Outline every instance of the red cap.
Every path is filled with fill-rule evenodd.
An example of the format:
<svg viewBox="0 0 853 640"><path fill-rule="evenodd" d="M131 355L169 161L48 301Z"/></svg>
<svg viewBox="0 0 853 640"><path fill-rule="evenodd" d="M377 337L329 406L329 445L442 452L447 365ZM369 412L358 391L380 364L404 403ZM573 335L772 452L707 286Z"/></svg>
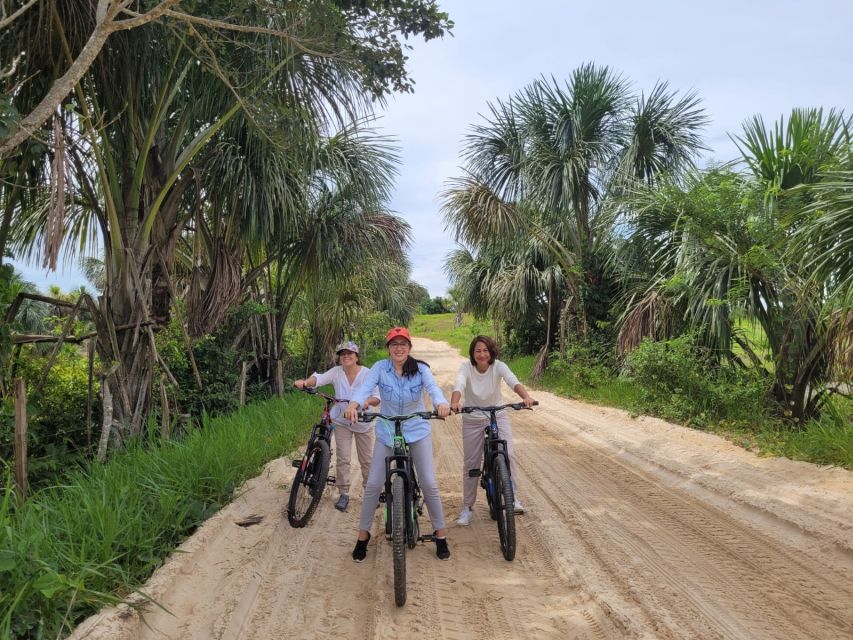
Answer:
<svg viewBox="0 0 853 640"><path fill-rule="evenodd" d="M391 342L394 338L399 337L404 337L409 343L411 346L411 337L409 331L404 327L394 327L388 331L386 335L385 340L386 345Z"/></svg>

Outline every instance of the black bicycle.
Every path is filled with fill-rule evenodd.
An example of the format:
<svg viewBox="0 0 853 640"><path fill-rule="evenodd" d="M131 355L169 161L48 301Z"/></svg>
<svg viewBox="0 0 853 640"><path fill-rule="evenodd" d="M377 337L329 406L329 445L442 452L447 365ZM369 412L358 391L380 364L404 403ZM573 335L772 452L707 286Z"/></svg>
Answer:
<svg viewBox="0 0 853 640"><path fill-rule="evenodd" d="M420 417L425 419L440 418L435 412L419 412L405 415L387 415L376 413L359 413L360 422L370 422L378 417L394 423L393 446L394 454L385 458L385 493L379 498L385 505L385 534L392 544L395 601L397 606L403 606L406 601L406 547L413 549L418 541L424 542L434 540L432 535L420 535L418 517L423 514L423 499L410 453L409 446L402 433L402 423L413 417Z"/></svg>
<svg viewBox="0 0 853 640"><path fill-rule="evenodd" d="M501 550L506 560L513 561L516 551L516 538L514 497L509 456L506 441L501 439L496 417L498 411L508 408L517 410L528 409L523 402L484 407L471 406L462 408L461 413L482 412L489 415L489 423L485 428L485 433L482 468L468 470L469 477L480 477L480 483L485 491L491 518L497 521ZM534 401L534 406L539 403Z"/></svg>
<svg viewBox="0 0 853 640"><path fill-rule="evenodd" d="M338 399L319 392L312 388L302 388L305 392L324 398L324 407L320 420L313 426L306 450L301 459L294 460L291 465L297 469L291 489L287 510L287 518L292 527L301 528L307 525L317 507L327 484L334 484L334 479L328 476L331 454L331 439L334 427L330 417L330 409L336 403L348 403L350 400Z"/></svg>

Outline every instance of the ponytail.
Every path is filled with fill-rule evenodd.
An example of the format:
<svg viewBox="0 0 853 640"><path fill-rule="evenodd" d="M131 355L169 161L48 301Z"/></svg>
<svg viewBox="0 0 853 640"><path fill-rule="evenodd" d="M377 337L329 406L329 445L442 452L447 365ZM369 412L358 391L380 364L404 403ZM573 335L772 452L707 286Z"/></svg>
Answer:
<svg viewBox="0 0 853 640"><path fill-rule="evenodd" d="M424 361L416 359L409 355L402 368L402 372L404 377L412 377L418 373L419 373L419 369L418 365L422 364L429 368L429 364Z"/></svg>

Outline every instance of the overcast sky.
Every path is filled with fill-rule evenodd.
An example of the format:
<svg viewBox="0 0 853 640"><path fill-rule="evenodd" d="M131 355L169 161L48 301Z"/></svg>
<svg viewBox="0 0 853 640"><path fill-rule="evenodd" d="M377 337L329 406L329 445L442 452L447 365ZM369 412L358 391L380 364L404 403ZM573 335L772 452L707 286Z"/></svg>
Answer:
<svg viewBox="0 0 853 640"><path fill-rule="evenodd" d="M448 284L442 270L444 257L453 247L438 211L438 196L448 178L459 174L458 154L464 134L487 110L487 102L505 99L541 75L562 80L585 61L608 66L631 81L636 91L650 90L658 80L668 81L673 89L697 91L711 120L704 142L712 150L705 160L733 160L738 153L726 134L739 132L744 119L760 112L769 123L796 107L834 107L853 113L853 37L853 0L717 0L703 3L680 0L521 0L438 0L455 22L454 36L428 43L414 41L408 65L416 82L414 93L392 97L379 123L384 132L397 137L403 159L392 209L411 223L415 239L411 254L413 279L427 287L433 296L445 294ZM44 270L17 265L40 289L56 282L66 289L86 282L78 273L45 275Z"/></svg>

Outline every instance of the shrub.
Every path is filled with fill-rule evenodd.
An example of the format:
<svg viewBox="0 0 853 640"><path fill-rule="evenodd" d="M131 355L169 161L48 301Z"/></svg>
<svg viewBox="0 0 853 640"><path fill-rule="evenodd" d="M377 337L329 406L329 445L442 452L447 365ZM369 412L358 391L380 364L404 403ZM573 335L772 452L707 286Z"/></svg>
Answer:
<svg viewBox="0 0 853 640"><path fill-rule="evenodd" d="M627 357L627 375L639 386L641 409L652 414L702 427L712 420L725 420L748 423L762 423L766 421L765 398L770 381L763 372L754 369L718 368L707 349L695 346L693 334L685 334L669 340L659 341L646 340Z"/></svg>
<svg viewBox="0 0 853 640"><path fill-rule="evenodd" d="M549 375L559 376L564 379L569 388L586 388L597 387L608 382L612 376L606 357L602 357L597 346L592 343L574 343L567 347L563 355L558 352L553 352L550 356L548 371Z"/></svg>
<svg viewBox="0 0 853 640"><path fill-rule="evenodd" d="M77 463L90 449L90 435L86 429L88 384L87 358L74 347L64 346L40 390L36 389L47 360L47 356L39 356L31 347L22 351L16 375L25 378L28 392L28 463L30 484L35 486L52 481ZM14 407L12 398L4 400L0 412L0 458L12 459L14 442ZM93 426L100 423L100 404L94 399L92 420ZM97 377L92 388L95 395L98 391Z"/></svg>

